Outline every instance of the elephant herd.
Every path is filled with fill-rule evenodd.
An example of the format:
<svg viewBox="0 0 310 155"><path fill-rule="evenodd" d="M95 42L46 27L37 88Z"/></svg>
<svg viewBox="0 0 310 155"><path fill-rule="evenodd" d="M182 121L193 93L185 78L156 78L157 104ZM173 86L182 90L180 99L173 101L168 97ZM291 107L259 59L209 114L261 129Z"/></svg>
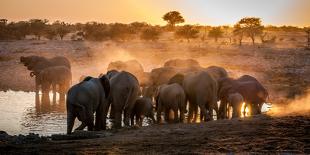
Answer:
<svg viewBox="0 0 310 155"><path fill-rule="evenodd" d="M76 117L82 124L75 130L82 130L87 126L88 130L106 130L106 123L109 113L109 118L113 120L113 128L120 128L123 122L125 126L137 124L141 126L144 117L149 117L154 122L161 123L163 112L165 122L184 122L186 113L188 112L187 122L196 122L199 110L200 112L200 121L208 121L213 120L215 112L218 119L224 119L228 118L228 108L233 107L232 117L240 117L242 109L246 107L250 108L253 115L261 113L261 108L263 104L267 100L268 92L257 79L249 75L244 75L236 79L229 77L227 72L224 68L217 66L202 67L196 60L190 59L173 59L168 61L161 67L152 69L150 72L145 72L141 64L137 60L110 62L106 74L101 74L97 77L84 76L79 83L72 86L67 92L67 133L71 134ZM21 60L34 75L39 78L45 69L38 71L32 68L27 57L22 57ZM48 59L49 65L53 64L55 58ZM43 81L38 80L43 89ZM56 76L65 76L65 74L59 75ZM156 121L154 113L156 111ZM168 115L173 112L172 116Z"/></svg>

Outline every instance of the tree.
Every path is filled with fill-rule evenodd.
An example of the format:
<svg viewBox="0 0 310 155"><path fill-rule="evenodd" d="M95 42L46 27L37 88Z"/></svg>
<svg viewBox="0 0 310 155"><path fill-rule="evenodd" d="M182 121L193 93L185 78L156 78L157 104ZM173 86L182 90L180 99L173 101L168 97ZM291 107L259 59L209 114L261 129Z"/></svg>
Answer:
<svg viewBox="0 0 310 155"><path fill-rule="evenodd" d="M178 11L171 11L167 13L162 17L164 21L166 21L168 26L171 26L169 27L174 28L176 24L183 23L186 21L184 19Z"/></svg>
<svg viewBox="0 0 310 155"><path fill-rule="evenodd" d="M132 29L136 35L137 34L141 32L141 31L149 26L147 23L143 22L134 22L129 24Z"/></svg>
<svg viewBox="0 0 310 155"><path fill-rule="evenodd" d="M175 33L175 37L178 38L183 38L187 39L188 43L190 40L191 39L193 39L198 37L199 30L195 29L195 27L191 25L185 25L183 26L178 28L176 32Z"/></svg>
<svg viewBox="0 0 310 155"><path fill-rule="evenodd" d="M54 26L52 25L48 25L45 30L45 34L44 35L47 39L52 40L54 40L57 35L57 33Z"/></svg>
<svg viewBox="0 0 310 155"><path fill-rule="evenodd" d="M28 22L26 21L21 21L17 22L12 22L7 25L7 28L9 32L10 38L15 39L19 39L17 40L23 39L27 38L26 37L30 32L30 26Z"/></svg>
<svg viewBox="0 0 310 155"><path fill-rule="evenodd" d="M142 33L140 37L141 39L149 41L147 40L150 40L155 41L159 39L159 36L161 33L159 29L155 27L152 27L145 29Z"/></svg>
<svg viewBox="0 0 310 155"><path fill-rule="evenodd" d="M223 30L224 28L224 33L225 37L228 37L229 39L230 44L231 42L231 34L229 32L230 26L226 25L222 26Z"/></svg>
<svg viewBox="0 0 310 155"><path fill-rule="evenodd" d="M117 40L117 41L121 40L124 41L130 39L135 32L133 28L128 25L120 23L116 23L109 25L110 26L109 35L112 40Z"/></svg>
<svg viewBox="0 0 310 155"><path fill-rule="evenodd" d="M218 39L219 38L223 36L223 30L222 32L221 27L216 27L212 28L209 32L208 36L214 38L215 40L216 43Z"/></svg>
<svg viewBox="0 0 310 155"><path fill-rule="evenodd" d="M305 27L304 30L307 34L307 48L310 48L310 27Z"/></svg>
<svg viewBox="0 0 310 155"><path fill-rule="evenodd" d="M48 21L47 19L31 19L30 21L29 19L30 26L30 30L32 34L36 36L39 41L41 37L44 33L44 31L46 28Z"/></svg>
<svg viewBox="0 0 310 155"><path fill-rule="evenodd" d="M263 33L263 30L264 28L261 23L261 19L260 18L250 17L244 17L246 18L242 18L238 23L240 28L239 29L243 31L245 34L247 36L251 38L253 45L255 44L255 37Z"/></svg>
<svg viewBox="0 0 310 155"><path fill-rule="evenodd" d="M239 45L240 47L242 44L242 42L244 35L245 32L244 31L241 27L240 24L235 24L237 25L234 25L233 35L238 39Z"/></svg>
<svg viewBox="0 0 310 155"><path fill-rule="evenodd" d="M106 24L94 22L87 22L83 27L83 29L84 33L81 33L85 39L95 41L101 41L109 38L110 36L109 37L108 25Z"/></svg>
<svg viewBox="0 0 310 155"><path fill-rule="evenodd" d="M57 21L52 24L55 29L56 34L60 37L61 40L63 40L64 36L68 34L69 32L70 34L69 24L65 23L66 22Z"/></svg>

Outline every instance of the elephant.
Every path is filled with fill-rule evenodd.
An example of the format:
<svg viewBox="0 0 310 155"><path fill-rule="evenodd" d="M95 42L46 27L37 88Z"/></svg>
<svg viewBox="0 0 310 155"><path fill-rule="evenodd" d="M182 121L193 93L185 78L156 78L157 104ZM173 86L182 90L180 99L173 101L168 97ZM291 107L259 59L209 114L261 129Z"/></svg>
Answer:
<svg viewBox="0 0 310 155"><path fill-rule="evenodd" d="M19 61L27 67L27 69L31 71L30 76L33 76L33 74L39 74L40 71L46 68L56 66L64 66L70 69L71 71L71 65L68 59L62 56L57 56L49 59L44 57L38 56L25 56L27 57L21 56ZM39 78L38 80L36 75L35 83L36 101L40 100L39 99L39 92L41 84Z"/></svg>
<svg viewBox="0 0 310 155"><path fill-rule="evenodd" d="M124 115L124 124L129 127L129 120L137 98L140 91L139 84L139 83L136 77L132 74L128 72L124 71L119 72L115 71L110 71L106 73L108 78L109 77L110 84L111 86L110 97L109 99L111 103L111 115L115 117L115 122L113 127L118 128L122 127L121 126L121 117L123 113Z"/></svg>
<svg viewBox="0 0 310 155"><path fill-rule="evenodd" d="M131 125L134 125L134 117L136 117L136 124L139 124L137 125L142 126L142 122L144 118L144 117L148 117L152 119L153 123L155 123L155 121L153 109L153 104L151 99L147 97L139 97L135 102L135 104L131 114Z"/></svg>
<svg viewBox="0 0 310 155"><path fill-rule="evenodd" d="M179 84L175 83L169 85L165 84L158 87L157 93L155 99L156 97L157 111L157 122L160 123L161 121L161 113L164 109L165 117L164 116L165 120L167 122L171 121L169 119L169 114L170 110L173 110L174 114L174 122L183 122L184 120L184 114L186 111L186 98L185 93L183 89ZM180 115L177 113L180 112Z"/></svg>
<svg viewBox="0 0 310 155"><path fill-rule="evenodd" d="M38 56L25 56L27 57L21 56L20 58L20 62L24 64L24 66L26 66L28 70L34 71L37 70L41 70L48 67L55 66L65 66L70 69L71 69L71 65L69 60L65 57L61 56L57 56L49 59L44 57Z"/></svg>
<svg viewBox="0 0 310 155"><path fill-rule="evenodd" d="M169 67L184 68L190 68L194 67L198 68L201 67L198 61L197 61L193 59L172 59L170 60L169 60L164 63L164 67Z"/></svg>
<svg viewBox="0 0 310 155"><path fill-rule="evenodd" d="M119 61L111 62L108 66L107 71L115 70L118 71L126 71L134 75L138 80L141 86L143 87L147 85L149 85L150 81L149 82L150 77L148 72L144 72L143 66L136 60L129 60L127 61Z"/></svg>
<svg viewBox="0 0 310 155"><path fill-rule="evenodd" d="M219 85L219 97L221 101L220 109L221 117L222 118L226 118L226 111L228 94L237 92L241 94L243 97L246 104L246 106L250 105L252 110L252 114L260 114L261 112L261 107L264 102L266 102L266 100L268 96L268 92L263 86L260 82L253 77L248 75L245 75L237 79L227 78L223 78L218 81Z"/></svg>
<svg viewBox="0 0 310 155"><path fill-rule="evenodd" d="M242 95L238 93L232 93L228 95L227 103L228 101L229 105L230 106L233 108L232 117L233 118L240 117L242 105L244 101Z"/></svg>
<svg viewBox="0 0 310 155"><path fill-rule="evenodd" d="M210 66L206 68L203 70L207 72L211 75L212 75L215 80L217 80L221 78L225 78L228 77L228 73L227 72L224 68L217 66Z"/></svg>
<svg viewBox="0 0 310 155"><path fill-rule="evenodd" d="M75 130L83 130L87 126L89 131L94 130L104 130L106 127L106 117L108 110L108 97L110 93L110 85L109 81L106 76L102 76L99 78L94 78L90 77L86 78L81 82L75 85L70 88L67 94L66 104L67 110L67 134L71 134L75 119L75 118L79 118L77 119L83 123ZM95 124L94 123L94 113L96 113Z"/></svg>
<svg viewBox="0 0 310 155"><path fill-rule="evenodd" d="M186 75L185 75L183 83L183 87L186 94L186 98L188 99L189 103L189 109L188 122L192 122L193 114L195 111L194 119L193 121L195 122L197 117L198 107L199 106L201 113L200 117L201 121L204 119L204 121L213 120L213 111L214 109L218 115L217 100L217 92L218 88L217 81L208 72L204 71L199 71L197 72L193 72Z"/></svg>
<svg viewBox="0 0 310 155"><path fill-rule="evenodd" d="M56 102L56 86L59 85L60 99L62 101L64 101L66 92L67 92L71 84L72 79L72 75L71 70L64 66L55 66L53 67L48 67L40 71L39 73L35 72L30 72L31 76L34 76L35 74L38 83L41 83L43 95L48 95L49 93L50 86L52 85L53 95L53 102Z"/></svg>

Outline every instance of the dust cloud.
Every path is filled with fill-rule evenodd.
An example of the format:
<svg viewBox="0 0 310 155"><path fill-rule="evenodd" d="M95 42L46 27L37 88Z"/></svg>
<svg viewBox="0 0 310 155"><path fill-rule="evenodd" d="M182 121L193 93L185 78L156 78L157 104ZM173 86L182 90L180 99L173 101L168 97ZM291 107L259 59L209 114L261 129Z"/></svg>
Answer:
<svg viewBox="0 0 310 155"><path fill-rule="evenodd" d="M293 100L288 102L288 104L273 104L272 107L268 113L269 114L272 116L279 116L296 115L309 115L310 113L310 90L309 88L306 95L298 97Z"/></svg>

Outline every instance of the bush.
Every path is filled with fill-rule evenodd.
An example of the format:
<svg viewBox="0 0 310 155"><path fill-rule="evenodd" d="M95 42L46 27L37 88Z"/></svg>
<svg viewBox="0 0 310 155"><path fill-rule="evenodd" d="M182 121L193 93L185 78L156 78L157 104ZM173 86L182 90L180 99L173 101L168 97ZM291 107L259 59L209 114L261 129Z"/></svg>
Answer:
<svg viewBox="0 0 310 155"><path fill-rule="evenodd" d="M161 33L160 30L159 30L156 28L150 27L152 28L148 28L143 31L140 37L141 39L149 41L150 40L154 41L158 40Z"/></svg>

